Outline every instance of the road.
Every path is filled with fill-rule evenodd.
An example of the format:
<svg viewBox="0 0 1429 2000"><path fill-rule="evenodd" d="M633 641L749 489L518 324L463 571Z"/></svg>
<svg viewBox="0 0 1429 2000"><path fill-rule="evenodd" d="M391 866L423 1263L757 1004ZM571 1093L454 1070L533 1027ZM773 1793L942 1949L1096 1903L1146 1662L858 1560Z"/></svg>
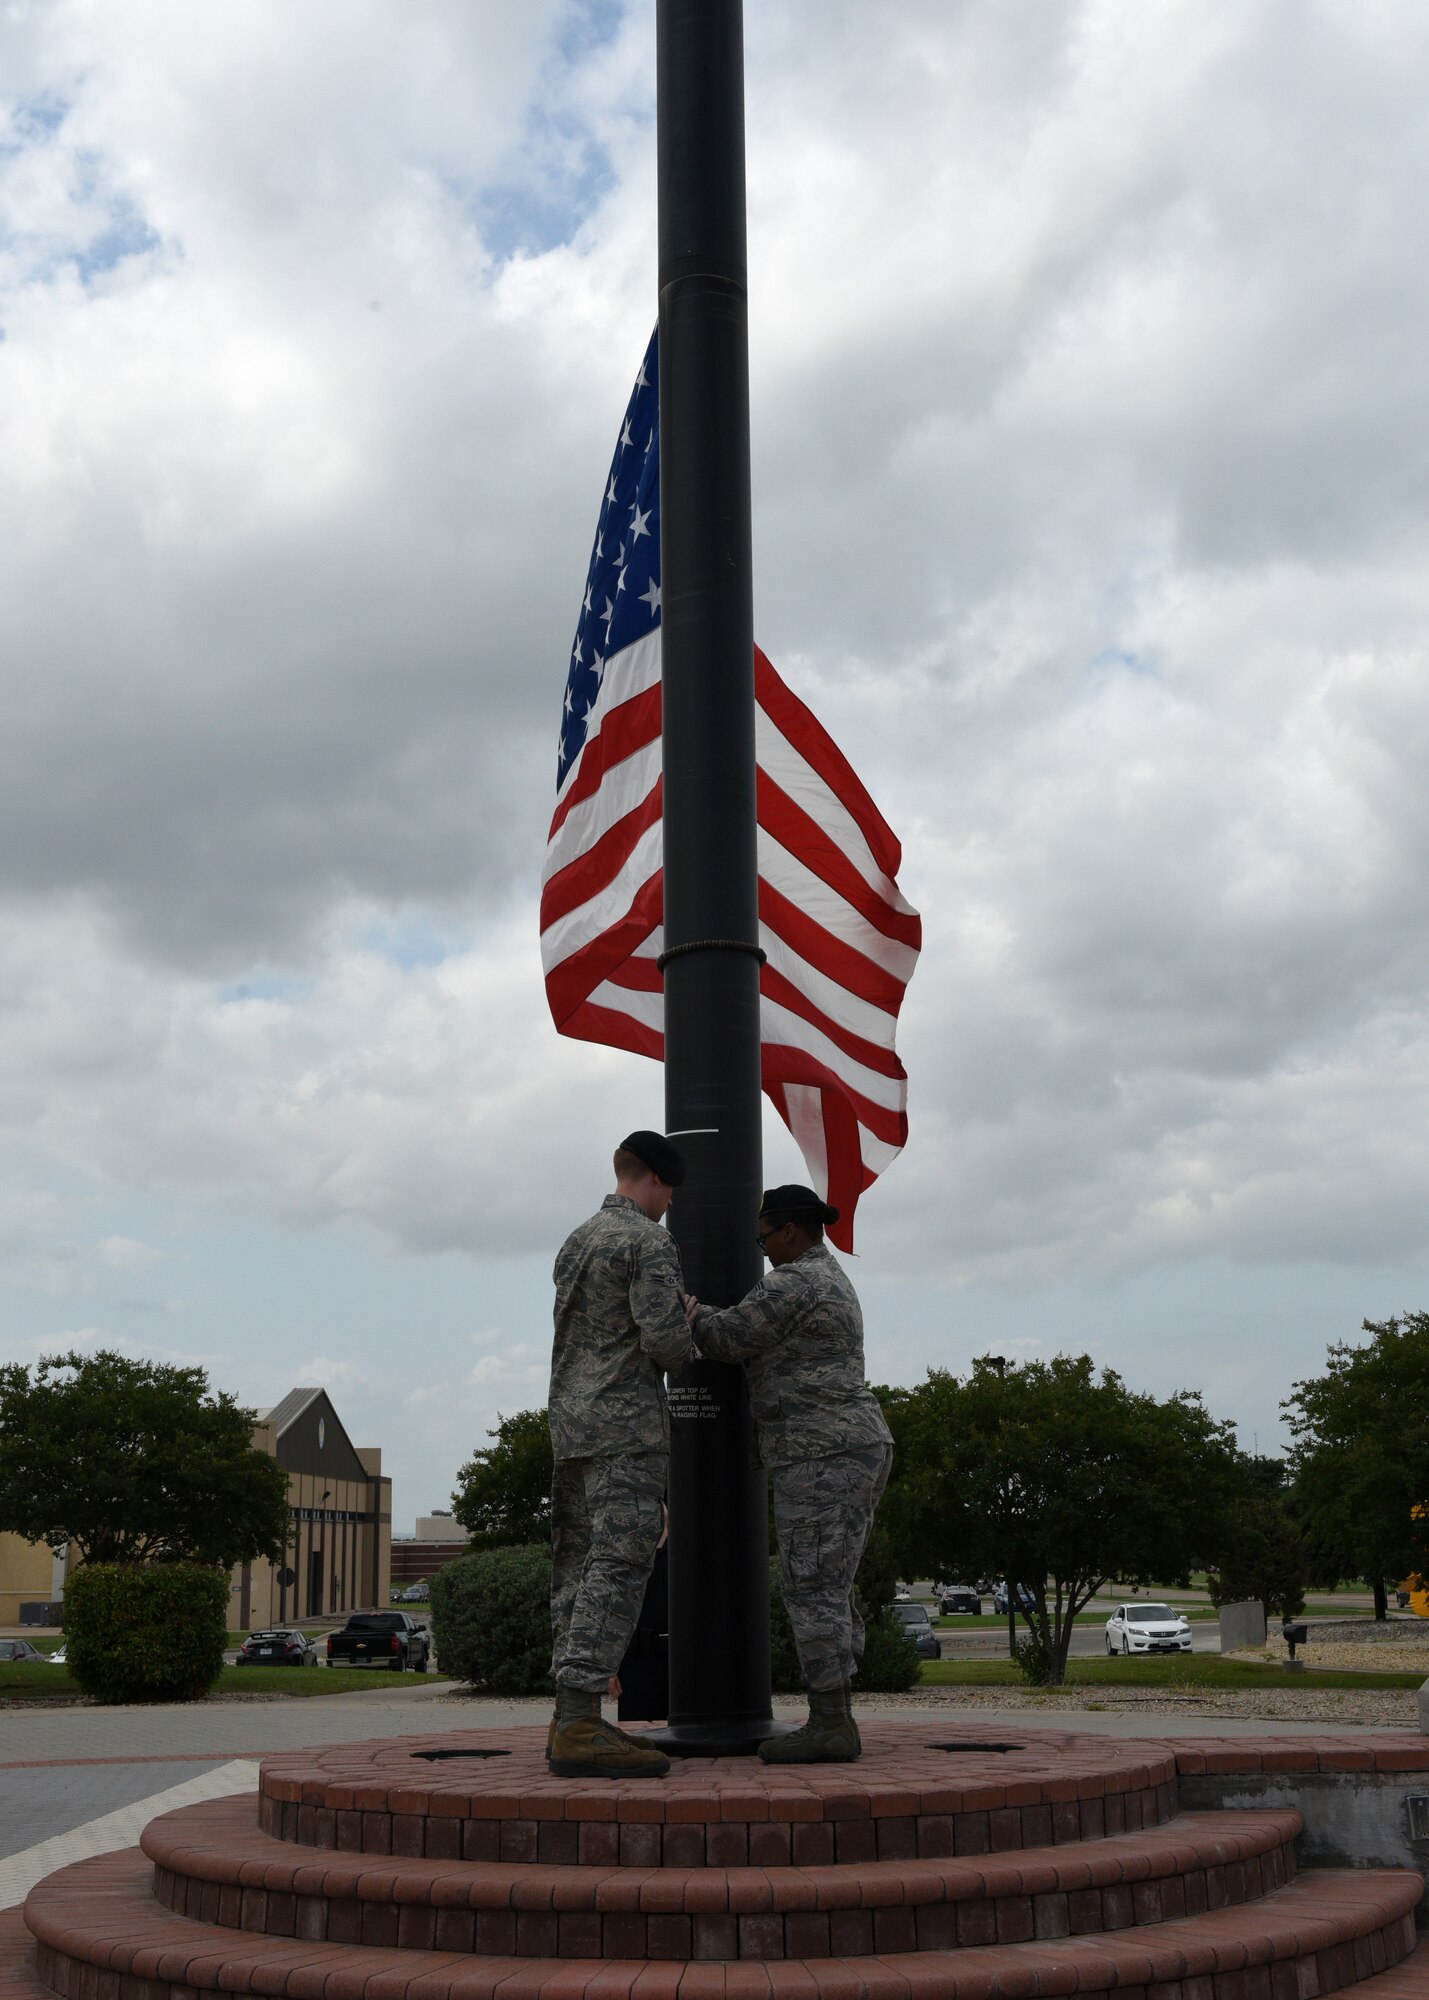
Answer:
<svg viewBox="0 0 1429 2000"><path fill-rule="evenodd" d="M940 1629L937 1634L944 1659L1005 1659L1009 1657L1007 1620L985 1613L981 1628L970 1626ZM1095 1624L1079 1624L1074 1629L1070 1656L1079 1659L1105 1654L1105 1626L1100 1620ZM1219 1654L1219 1628L1213 1621L1192 1623L1192 1650L1196 1653ZM1026 1637L1026 1623L1018 1619L1019 1637Z"/></svg>

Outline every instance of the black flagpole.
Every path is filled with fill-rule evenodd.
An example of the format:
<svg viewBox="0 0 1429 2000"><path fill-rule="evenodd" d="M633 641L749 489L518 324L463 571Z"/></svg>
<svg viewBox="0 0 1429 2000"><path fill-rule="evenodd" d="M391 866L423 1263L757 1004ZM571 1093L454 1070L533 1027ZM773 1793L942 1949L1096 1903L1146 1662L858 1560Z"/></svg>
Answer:
<svg viewBox="0 0 1429 2000"><path fill-rule="evenodd" d="M689 1288L713 1306L735 1302L763 1271L755 1236L762 1180L742 25L741 0L657 0L661 582L663 679L664 983L666 1122L689 1167L670 1214ZM746 1750L770 1732L766 1480L757 1463L742 1370L701 1361L671 1383L669 1727L658 1740L685 1754Z"/></svg>

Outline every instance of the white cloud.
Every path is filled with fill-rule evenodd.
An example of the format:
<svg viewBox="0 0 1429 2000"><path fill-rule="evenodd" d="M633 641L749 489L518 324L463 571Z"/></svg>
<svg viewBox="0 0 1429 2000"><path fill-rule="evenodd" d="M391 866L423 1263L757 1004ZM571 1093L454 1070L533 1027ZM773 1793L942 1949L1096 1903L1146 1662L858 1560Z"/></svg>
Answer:
<svg viewBox="0 0 1429 2000"><path fill-rule="evenodd" d="M348 1358L319 1353L300 1363L293 1373L294 1385L320 1385L336 1395L347 1393L366 1394L374 1387L371 1372L363 1364Z"/></svg>
<svg viewBox="0 0 1429 2000"><path fill-rule="evenodd" d="M1423 429L1429 272L1413 255L1425 176L1429 25L1396 7L1161 7L907 4L877 23L845 0L775 0L748 19L751 303L758 624L762 642L839 737L901 834L929 942L906 1008L911 1147L865 1208L864 1255L941 1297L974 1284L1052 1286L1228 1260L1417 1260L1425 1246L1427 695ZM485 1322L484 1276L551 1248L600 1183L612 1134L660 1115L656 1068L554 1037L539 992L533 901L551 792L558 687L610 438L655 306L651 19L637 7L312 5L299 17L264 0L195 29L174 0L106 12L65 0L0 22L5 125L0 153L0 682L8 721L0 757L0 1269L19 1299L86 1297L121 1273L104 1242L168 1242L119 1213L125 1201L189 1202L296 1233L365 1226L394 1252L475 1258L467 1325ZM481 1394L535 1400L541 1341L493 1343Z"/></svg>
<svg viewBox="0 0 1429 2000"><path fill-rule="evenodd" d="M124 1272L137 1272L147 1270L162 1257L162 1252L147 1244L124 1236L112 1235L103 1238L98 1247L101 1260L112 1269Z"/></svg>

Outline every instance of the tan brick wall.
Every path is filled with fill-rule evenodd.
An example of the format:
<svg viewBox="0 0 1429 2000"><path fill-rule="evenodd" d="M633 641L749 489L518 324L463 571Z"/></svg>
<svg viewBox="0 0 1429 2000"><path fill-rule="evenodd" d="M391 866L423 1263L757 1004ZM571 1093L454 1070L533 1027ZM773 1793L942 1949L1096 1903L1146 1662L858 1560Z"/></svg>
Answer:
<svg viewBox="0 0 1429 2000"><path fill-rule="evenodd" d="M0 1625L18 1626L21 1602L48 1601L51 1597L53 1558L48 1544L27 1542L19 1535L0 1532Z"/></svg>

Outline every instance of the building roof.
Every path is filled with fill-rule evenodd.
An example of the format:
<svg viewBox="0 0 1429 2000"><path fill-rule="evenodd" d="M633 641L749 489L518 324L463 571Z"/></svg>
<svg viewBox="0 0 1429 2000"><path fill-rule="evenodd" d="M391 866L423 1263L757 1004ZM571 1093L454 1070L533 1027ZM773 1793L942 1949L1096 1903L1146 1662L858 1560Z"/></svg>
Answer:
<svg viewBox="0 0 1429 2000"><path fill-rule="evenodd" d="M261 1415L260 1421L274 1425L275 1436L280 1434L291 1425L313 1400L325 1393L321 1387L297 1387L292 1389L275 1405Z"/></svg>

